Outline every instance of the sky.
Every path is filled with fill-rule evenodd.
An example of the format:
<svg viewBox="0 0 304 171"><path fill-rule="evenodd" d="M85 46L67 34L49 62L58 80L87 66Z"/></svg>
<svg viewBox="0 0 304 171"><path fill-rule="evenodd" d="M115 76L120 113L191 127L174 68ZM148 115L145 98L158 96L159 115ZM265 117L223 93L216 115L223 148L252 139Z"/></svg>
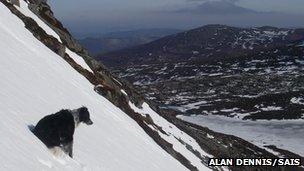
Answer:
<svg viewBox="0 0 304 171"><path fill-rule="evenodd" d="M267 25L281 27L304 27L304 0L49 0L49 4L51 5L56 16L76 35L86 35L102 34L110 32L144 29L159 28L167 28L180 29L184 30L202 26L208 24L224 24L232 26L248 27L257 26L262 26Z"/></svg>

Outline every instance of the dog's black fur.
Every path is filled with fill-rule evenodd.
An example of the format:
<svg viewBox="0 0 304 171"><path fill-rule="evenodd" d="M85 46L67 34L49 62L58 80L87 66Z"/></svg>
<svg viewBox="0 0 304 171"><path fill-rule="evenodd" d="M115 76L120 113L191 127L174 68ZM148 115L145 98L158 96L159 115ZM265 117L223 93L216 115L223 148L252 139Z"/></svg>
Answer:
<svg viewBox="0 0 304 171"><path fill-rule="evenodd" d="M82 122L88 125L92 125L93 123L90 118L89 110L85 107L80 108L75 110L62 110L54 114L49 115L45 117L40 120L32 131L48 148L60 147L63 151L71 157L73 157L73 137L76 126Z"/></svg>

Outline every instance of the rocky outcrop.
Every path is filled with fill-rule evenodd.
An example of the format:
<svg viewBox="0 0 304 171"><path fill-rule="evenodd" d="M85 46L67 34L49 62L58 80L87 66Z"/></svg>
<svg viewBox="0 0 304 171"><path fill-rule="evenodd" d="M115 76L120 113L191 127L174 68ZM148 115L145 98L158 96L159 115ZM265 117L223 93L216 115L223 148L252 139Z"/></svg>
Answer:
<svg viewBox="0 0 304 171"><path fill-rule="evenodd" d="M8 0L8 2L14 5L20 6L20 1L18 0Z"/></svg>

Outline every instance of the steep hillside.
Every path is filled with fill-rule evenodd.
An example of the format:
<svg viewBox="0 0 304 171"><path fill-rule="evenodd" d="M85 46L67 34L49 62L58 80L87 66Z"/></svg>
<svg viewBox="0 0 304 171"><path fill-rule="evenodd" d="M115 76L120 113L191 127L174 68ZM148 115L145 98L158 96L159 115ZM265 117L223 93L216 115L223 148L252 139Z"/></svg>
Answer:
<svg viewBox="0 0 304 171"><path fill-rule="evenodd" d="M265 51L277 48L304 39L304 29L288 29L271 27L249 28L240 28L221 25L206 25L206 26L181 33L169 36L163 38L144 45L119 51L108 53L98 56L98 59L102 61L109 66L124 66L136 64L143 64L163 62L169 62L195 60L203 60L207 61L232 57L232 58L249 56L258 51Z"/></svg>
<svg viewBox="0 0 304 171"><path fill-rule="evenodd" d="M1 67L1 79L0 83L1 89L0 103L1 109L1 127L0 131L1 141L1 168L5 170L63 170L81 170L85 169L100 170L118 170L122 168L133 170L137 170L148 169L148 170L169 169L185 170L185 167L164 151L130 118L122 111L106 99L93 91L94 86L84 77L80 74L64 60L45 46L32 35L29 31L24 28L24 23L19 18L15 16L1 3L0 6L0 31ZM63 108L72 109L79 107L83 105L88 106L95 124L90 127L82 126L76 131L74 148L75 150L75 159L73 160L67 157L61 158L55 158L37 138L28 130L27 125L34 124L45 115L55 112ZM24 14L38 20L27 8L27 4L22 1L21 8L15 7ZM90 72L91 70L81 58L78 63ZM75 52L67 51L69 55ZM46 27L46 25L41 25L41 27Z"/></svg>

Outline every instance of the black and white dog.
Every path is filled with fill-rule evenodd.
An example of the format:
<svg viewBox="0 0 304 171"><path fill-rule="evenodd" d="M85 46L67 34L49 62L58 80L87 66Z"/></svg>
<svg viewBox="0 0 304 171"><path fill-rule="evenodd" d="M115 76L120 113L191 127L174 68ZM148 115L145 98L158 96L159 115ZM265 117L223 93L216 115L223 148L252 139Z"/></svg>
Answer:
<svg viewBox="0 0 304 171"><path fill-rule="evenodd" d="M80 123L84 123L88 125L92 125L93 123L90 118L90 113L86 107L82 107L74 110L62 110L54 114L49 115L41 119L33 129L33 133L50 149L54 149L59 147L61 150L72 158L73 158L73 137L75 129Z"/></svg>

